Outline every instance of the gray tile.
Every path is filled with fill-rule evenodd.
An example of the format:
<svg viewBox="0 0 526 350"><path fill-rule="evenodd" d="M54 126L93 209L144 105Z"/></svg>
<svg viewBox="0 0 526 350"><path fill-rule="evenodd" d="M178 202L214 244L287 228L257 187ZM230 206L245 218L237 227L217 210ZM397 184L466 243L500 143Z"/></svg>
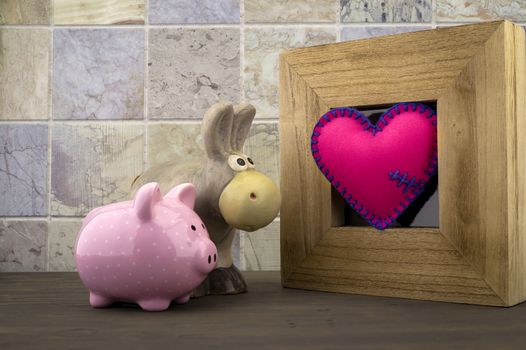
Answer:
<svg viewBox="0 0 526 350"><path fill-rule="evenodd" d="M130 191L133 179L143 171L143 153L144 147L143 126L135 124L131 125L122 123L94 122L78 124L63 124L55 123L52 132L53 137L52 144L51 215L56 216L82 216L95 207L127 199Z"/></svg>
<svg viewBox="0 0 526 350"><path fill-rule="evenodd" d="M140 29L56 29L54 33L54 68L53 91L53 119L143 119L144 81L144 30Z"/></svg>
<svg viewBox="0 0 526 350"><path fill-rule="evenodd" d="M23 272L46 271L47 241L47 222L43 221L34 221L6 220L0 222L0 272Z"/></svg>
<svg viewBox="0 0 526 350"><path fill-rule="evenodd" d="M154 119L187 118L199 119L211 105L220 100L225 100L235 102L239 100L240 86L240 50L239 41L240 33L238 29L222 28L184 29L178 28L150 29L149 34L149 60L148 105L149 117Z"/></svg>
<svg viewBox="0 0 526 350"><path fill-rule="evenodd" d="M278 118L278 102L279 98L278 89L279 63L278 59L280 51L290 48L302 47L330 43L336 40L335 30L331 28L314 28L310 27L298 28L263 28L245 28L245 35L244 91L247 102L252 103L257 109L256 118Z"/></svg>
<svg viewBox="0 0 526 350"><path fill-rule="evenodd" d="M244 18L246 23L313 23L317 22L324 23L332 23L336 22L337 5L337 0L268 0L264 1L258 0L244 0Z"/></svg>
<svg viewBox="0 0 526 350"><path fill-rule="evenodd" d="M388 22L431 22L432 18L432 0L340 0L340 13L342 22L369 22L373 23Z"/></svg>
<svg viewBox="0 0 526 350"><path fill-rule="evenodd" d="M0 24L16 25L19 24L29 25L34 24L49 24L50 20L50 0L0 0Z"/></svg>
<svg viewBox="0 0 526 350"><path fill-rule="evenodd" d="M149 0L149 15L150 23L155 24L168 24L191 23L197 24L202 23L239 23L240 19L240 15L239 0L201 0L197 1L193 0Z"/></svg>
<svg viewBox="0 0 526 350"><path fill-rule="evenodd" d="M506 19L513 21L522 22L526 21L526 2L522 0L469 0L437 0L437 22L475 22L487 20Z"/></svg>
<svg viewBox="0 0 526 350"><path fill-rule="evenodd" d="M345 41L361 39L389 35L432 29L432 26L415 26L407 27L395 26L385 27L366 26L362 27L346 27L342 28L341 33L341 41Z"/></svg>
<svg viewBox="0 0 526 350"><path fill-rule="evenodd" d="M1 124L0 129L0 199L0 216L40 216L47 215L48 189L47 183L48 163L48 126L36 124Z"/></svg>
<svg viewBox="0 0 526 350"><path fill-rule="evenodd" d="M81 225L81 219L66 220L64 219L54 219L49 223L48 242L48 271L75 271L76 268L74 256L74 251L76 239Z"/></svg>
<svg viewBox="0 0 526 350"><path fill-rule="evenodd" d="M0 28L0 120L11 119L23 120L40 119L49 119L49 73L50 51L50 31L46 29L12 29Z"/></svg>

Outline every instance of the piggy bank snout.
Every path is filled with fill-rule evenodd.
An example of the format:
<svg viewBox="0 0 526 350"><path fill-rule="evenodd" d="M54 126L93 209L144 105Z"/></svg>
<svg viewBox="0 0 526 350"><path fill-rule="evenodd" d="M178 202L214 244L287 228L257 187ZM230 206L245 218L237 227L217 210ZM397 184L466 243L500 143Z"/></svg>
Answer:
<svg viewBox="0 0 526 350"><path fill-rule="evenodd" d="M198 270L204 274L208 274L210 272L216 267L217 263L217 249L213 242L208 240L201 243L200 251L197 258L198 260L196 265L197 265Z"/></svg>

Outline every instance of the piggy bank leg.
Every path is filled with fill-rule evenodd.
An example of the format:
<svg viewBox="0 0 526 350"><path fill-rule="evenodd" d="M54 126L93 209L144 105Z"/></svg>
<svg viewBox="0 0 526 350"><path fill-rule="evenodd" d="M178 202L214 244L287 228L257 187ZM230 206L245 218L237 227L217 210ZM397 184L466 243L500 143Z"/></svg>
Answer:
<svg viewBox="0 0 526 350"><path fill-rule="evenodd" d="M147 299L139 301L138 302L139 306L144 310L149 311L163 311L169 308L171 301L172 300L166 299Z"/></svg>
<svg viewBox="0 0 526 350"><path fill-rule="evenodd" d="M182 296L174 300L178 304L184 304L188 302L190 298L190 294L192 293L188 293L188 294Z"/></svg>
<svg viewBox="0 0 526 350"><path fill-rule="evenodd" d="M95 308L102 308L110 306L113 302L113 300L106 297L102 295L92 292L90 292L89 301L90 301L90 305Z"/></svg>

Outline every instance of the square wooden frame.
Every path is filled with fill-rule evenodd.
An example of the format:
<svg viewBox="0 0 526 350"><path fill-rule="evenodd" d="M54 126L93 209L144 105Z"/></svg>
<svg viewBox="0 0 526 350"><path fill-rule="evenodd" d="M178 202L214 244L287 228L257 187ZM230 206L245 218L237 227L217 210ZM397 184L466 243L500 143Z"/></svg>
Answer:
<svg viewBox="0 0 526 350"><path fill-rule="evenodd" d="M525 205L526 165L525 89L526 69L525 37L523 28L505 21L468 25L290 50L280 55L280 124L282 205L281 214L281 255L282 283L285 287L455 302L508 306L524 301L526 297L526 209ZM311 157L309 139L314 124L321 115L333 107L383 105L402 101L437 101L438 116L439 179L439 229L421 228L395 228L380 232L368 227L337 227L340 219L333 209L330 185L319 171Z"/></svg>

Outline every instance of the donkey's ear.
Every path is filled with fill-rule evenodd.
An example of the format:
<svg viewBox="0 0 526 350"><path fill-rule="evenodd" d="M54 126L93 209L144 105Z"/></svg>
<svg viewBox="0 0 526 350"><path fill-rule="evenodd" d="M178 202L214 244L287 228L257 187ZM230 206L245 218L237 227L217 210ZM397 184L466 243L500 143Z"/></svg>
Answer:
<svg viewBox="0 0 526 350"><path fill-rule="evenodd" d="M248 136L251 125L256 113L255 109L252 105L245 103L235 105L234 110L234 119L232 127L232 133L230 141L232 149L239 152L242 152L245 141Z"/></svg>
<svg viewBox="0 0 526 350"><path fill-rule="evenodd" d="M219 102L210 107L203 118L201 133L203 137L205 149L208 158L217 159L224 159L230 151L230 142L232 127L234 112L232 104L224 102Z"/></svg>

